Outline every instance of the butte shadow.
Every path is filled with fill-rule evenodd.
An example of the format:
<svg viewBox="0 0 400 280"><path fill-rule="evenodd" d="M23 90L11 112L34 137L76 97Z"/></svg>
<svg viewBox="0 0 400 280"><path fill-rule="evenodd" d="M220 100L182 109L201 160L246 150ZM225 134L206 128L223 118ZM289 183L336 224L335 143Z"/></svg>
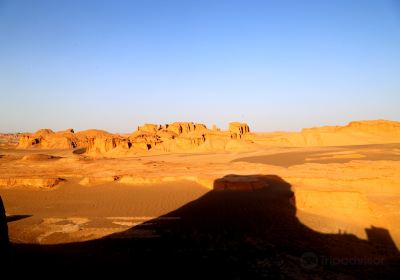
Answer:
<svg viewBox="0 0 400 280"><path fill-rule="evenodd" d="M134 227L126 231L95 240L78 243L51 245L13 244L10 256L12 265L33 269L45 265L48 272L61 270L66 273L79 270L84 270L93 274L100 274L104 272L125 273L150 277L159 275L190 278L266 278L336 278L346 276L370 279L395 277L400 275L399 269L400 261L399 254L387 230L373 227L367 230L369 240L362 240L351 234L325 234L319 233L303 225L296 217L295 196L291 189L291 185L276 175L228 175L214 182L214 189L195 200L167 214Z"/></svg>

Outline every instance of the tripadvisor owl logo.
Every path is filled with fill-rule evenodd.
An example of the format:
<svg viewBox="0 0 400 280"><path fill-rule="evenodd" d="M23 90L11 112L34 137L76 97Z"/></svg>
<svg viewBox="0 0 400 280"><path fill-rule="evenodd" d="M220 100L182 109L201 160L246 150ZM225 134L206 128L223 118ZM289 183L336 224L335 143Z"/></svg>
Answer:
<svg viewBox="0 0 400 280"><path fill-rule="evenodd" d="M326 266L326 265L331 266L355 265L359 266L364 265L382 265L385 260L381 257L359 257L355 256L351 257L339 257L327 256L319 255L319 256L312 252L305 252L301 257L301 265L303 268L310 269L317 267L317 265Z"/></svg>
<svg viewBox="0 0 400 280"><path fill-rule="evenodd" d="M318 264L318 257L315 253L311 252L305 252L301 257L301 263L302 267L306 268L307 269L311 269L315 268Z"/></svg>

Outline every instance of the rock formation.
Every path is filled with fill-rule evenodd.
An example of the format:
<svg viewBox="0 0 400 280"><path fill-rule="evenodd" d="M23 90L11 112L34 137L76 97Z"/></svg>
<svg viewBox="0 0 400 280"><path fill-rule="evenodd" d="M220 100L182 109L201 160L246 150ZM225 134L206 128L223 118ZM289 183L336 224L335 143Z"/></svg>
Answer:
<svg viewBox="0 0 400 280"><path fill-rule="evenodd" d="M108 135L104 136L101 136L89 139L88 141L87 150L89 150L93 153L100 154L106 153L114 149L128 149L130 148L130 144L129 140L120 136Z"/></svg>
<svg viewBox="0 0 400 280"><path fill-rule="evenodd" d="M176 122L162 125L154 124L145 124L129 135L112 134L101 130L88 130L76 132L72 129L56 132L49 129L43 129L31 134L25 134L20 137L18 148L67 149L85 148L88 155L105 155L114 156L149 153L192 152L210 152L233 151L238 152L255 150L259 147L282 146L289 146L293 147L355 145L391 143L400 142L400 122L378 120L376 121L360 121L352 122L345 126L329 126L304 129L300 132L254 133L250 133L250 128L246 123L234 122L230 123L228 131L223 131L214 126L209 130L204 124L189 122Z"/></svg>
<svg viewBox="0 0 400 280"><path fill-rule="evenodd" d="M249 133L249 128L247 124L239 123L234 123L230 126L232 131L222 131L215 129L210 130L204 124L189 122L174 122L174 123L162 125L152 124L146 124L139 126L137 130L127 137L112 135L107 135L104 137L97 137L89 141L87 150L87 154L92 155L103 155L101 154L114 155L137 154L152 152L160 153L171 152L198 151L224 151L226 147L237 149L240 145L231 142L232 138L244 141L244 135ZM232 137L233 133L236 136Z"/></svg>
<svg viewBox="0 0 400 280"><path fill-rule="evenodd" d="M65 181L65 179L56 177L45 177L47 178L41 177L8 177L4 178L0 178L0 187L5 187L26 186L42 188L52 188L56 186Z"/></svg>
<svg viewBox="0 0 400 280"><path fill-rule="evenodd" d="M139 126L137 130L138 131L148 133L156 133L158 129L158 125L154 124L144 124L143 126Z"/></svg>
<svg viewBox="0 0 400 280"><path fill-rule="evenodd" d="M53 148L67 149L68 148L76 148L76 143L74 135L72 132L62 131L57 133L49 129L41 129L36 132L32 134L26 134L21 137L19 143L18 148L29 148L33 147L48 148L48 149Z"/></svg>
<svg viewBox="0 0 400 280"><path fill-rule="evenodd" d="M250 133L250 131L249 127L246 123L232 122L230 123L229 124L229 131L231 134L231 138L234 139L241 139L245 134Z"/></svg>
<svg viewBox="0 0 400 280"><path fill-rule="evenodd" d="M198 151L210 151L239 150L248 149L248 144L245 140L249 140L250 132L248 124L238 122L230 123L228 131L222 131L214 126L213 129L208 129L205 124L189 122L176 122L164 125L152 124L146 124L139 126L137 130L128 136L124 136L113 134L100 130L88 130L75 133L73 129L68 129L63 131L55 132L50 129L43 129L31 134L24 134L19 141L18 148L65 149L86 148L87 154L92 155L119 155L147 153L148 151L160 153L169 152Z"/></svg>
<svg viewBox="0 0 400 280"><path fill-rule="evenodd" d="M54 149L72 149L80 147L87 147L90 141L95 138L112 134L101 130L89 130L81 131L75 134L73 129L68 129L64 131L55 132L50 129L41 129L36 132L31 134L25 134L21 136L19 141L18 148L31 148Z"/></svg>
<svg viewBox="0 0 400 280"><path fill-rule="evenodd" d="M19 143L19 139L21 135L24 135L21 133L0 133L0 147L3 146L11 145L12 146L16 145Z"/></svg>

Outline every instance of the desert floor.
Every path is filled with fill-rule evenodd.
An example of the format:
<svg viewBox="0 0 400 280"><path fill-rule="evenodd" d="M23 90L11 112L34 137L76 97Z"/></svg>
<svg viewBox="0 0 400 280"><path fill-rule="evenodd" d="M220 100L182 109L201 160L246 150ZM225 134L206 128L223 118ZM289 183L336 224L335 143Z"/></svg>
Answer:
<svg viewBox="0 0 400 280"><path fill-rule="evenodd" d="M17 244L61 244L78 241L93 240L119 233L130 232L129 237L145 238L154 237L154 232L139 227L133 232L128 230L149 221L157 223L165 219L180 220L179 216L160 217L201 198L212 190L214 181L229 174L243 175L243 178L257 174L278 176L286 182L294 193L296 210L295 215L301 224L314 232L324 234L348 234L367 241L371 239L370 230L378 227L387 235L383 238L400 248L400 144L373 145L309 148L269 148L249 153L187 154L172 154L114 158L89 157L66 150L21 150L3 146L0 151L0 193L6 209L10 240ZM61 182L51 188L51 181L62 177ZM248 219L261 219L249 215Z"/></svg>

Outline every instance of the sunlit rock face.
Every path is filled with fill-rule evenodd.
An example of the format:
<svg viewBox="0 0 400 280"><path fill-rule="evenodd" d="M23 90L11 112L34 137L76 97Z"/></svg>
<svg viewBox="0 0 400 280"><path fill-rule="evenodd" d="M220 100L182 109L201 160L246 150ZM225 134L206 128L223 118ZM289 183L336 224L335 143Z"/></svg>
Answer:
<svg viewBox="0 0 400 280"><path fill-rule="evenodd" d="M58 149L83 150L87 155L94 156L127 156L135 154L151 154L181 152L214 152L237 151L246 151L255 150L257 147L252 140L255 137L250 132L249 126L244 123L235 122L229 124L229 130L223 131L214 126L213 129L208 129L206 125L200 123L186 122L175 122L168 124L161 125L155 124L145 124L138 127L136 131L129 135L112 134L105 131L92 129L83 131L76 132L72 129L68 129L63 131L55 132L50 129L41 129L34 133L23 134L20 138L17 148L22 149Z"/></svg>
<svg viewBox="0 0 400 280"><path fill-rule="evenodd" d="M36 132L29 134L25 134L21 136L19 141L18 148L24 149L25 148L55 149L72 149L80 147L87 147L91 140L99 137L110 136L111 134L105 131L92 129L90 130L86 130L75 133L73 129L68 129L64 131L55 132L50 129L41 129Z"/></svg>
<svg viewBox="0 0 400 280"><path fill-rule="evenodd" d="M230 123L229 124L229 131L231 134L231 138L234 139L240 139L244 136L243 135L250 133L250 131L249 127L246 123L232 122Z"/></svg>

